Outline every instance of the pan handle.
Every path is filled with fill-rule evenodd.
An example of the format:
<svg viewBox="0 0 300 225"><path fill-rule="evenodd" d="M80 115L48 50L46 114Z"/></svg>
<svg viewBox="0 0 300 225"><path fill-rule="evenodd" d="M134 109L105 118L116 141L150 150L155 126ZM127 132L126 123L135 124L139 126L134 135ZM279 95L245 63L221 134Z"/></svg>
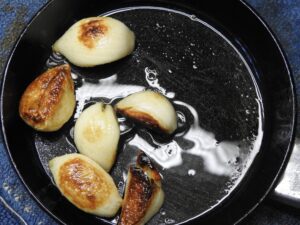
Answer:
<svg viewBox="0 0 300 225"><path fill-rule="evenodd" d="M271 199L272 198L286 204L290 205L294 207L300 208L300 153L300 138L296 138L292 153L290 157L290 159L284 172L276 187L271 195Z"/></svg>

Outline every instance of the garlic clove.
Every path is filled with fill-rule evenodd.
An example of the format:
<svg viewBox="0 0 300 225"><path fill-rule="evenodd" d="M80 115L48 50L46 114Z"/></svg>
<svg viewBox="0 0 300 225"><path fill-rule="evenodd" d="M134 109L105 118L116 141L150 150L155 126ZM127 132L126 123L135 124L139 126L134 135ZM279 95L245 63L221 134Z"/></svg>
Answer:
<svg viewBox="0 0 300 225"><path fill-rule="evenodd" d="M135 35L125 24L118 20L110 17L91 17L80 20L73 25L56 41L52 47L55 52L58 52L65 56L69 61L75 65L82 67L91 67L108 63L118 60L128 55L133 51L135 44Z"/></svg>
<svg viewBox="0 0 300 225"><path fill-rule="evenodd" d="M161 186L161 178L158 172L151 163L141 163L139 158L147 158L146 154L142 154L138 156L138 161L136 166L131 166L129 169L125 193L124 201L122 207L121 215L119 221L119 225L142 225L146 223L158 212L162 205L164 201L164 193Z"/></svg>
<svg viewBox="0 0 300 225"><path fill-rule="evenodd" d="M128 96L117 103L115 107L118 112L123 115L139 122L141 122L153 128L163 131L164 133L171 134L177 129L177 118L175 110L173 106L167 98L161 94L153 91L148 90L146 91L138 92Z"/></svg>
<svg viewBox="0 0 300 225"><path fill-rule="evenodd" d="M95 161L107 171L109 171L113 165L115 161L119 139L120 133L119 125L114 111L112 107L103 103L95 103L84 110L80 115L75 124L74 133L74 140L77 148L79 152L89 157Z"/></svg>
<svg viewBox="0 0 300 225"><path fill-rule="evenodd" d="M76 101L74 91L74 84L71 75L71 69L69 65L65 64L60 66L55 67L48 70L39 76L33 81L29 85L26 89L21 98L19 106L19 115L28 125L39 131L55 131L61 128L71 117L75 108Z"/></svg>
<svg viewBox="0 0 300 225"><path fill-rule="evenodd" d="M74 153L57 157L49 161L49 166L55 182L62 195L66 197L70 202L78 208L84 211L98 216L111 217L116 214L122 203L122 199L119 194L116 186L111 176L96 163L84 155Z"/></svg>

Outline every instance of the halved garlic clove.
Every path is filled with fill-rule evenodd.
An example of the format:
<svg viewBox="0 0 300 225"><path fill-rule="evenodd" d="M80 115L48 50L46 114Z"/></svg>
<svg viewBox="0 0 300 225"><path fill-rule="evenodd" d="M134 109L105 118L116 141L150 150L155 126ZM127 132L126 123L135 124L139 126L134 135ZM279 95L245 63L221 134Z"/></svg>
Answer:
<svg viewBox="0 0 300 225"><path fill-rule="evenodd" d="M138 156L137 166L131 166L129 169L126 187L124 201L122 207L121 215L119 221L119 225L142 225L146 223L158 212L162 205L164 201L164 193L161 187L161 178L158 172L151 163L150 164L142 162L146 157L150 161L150 159L144 154ZM143 160L138 158L144 158Z"/></svg>
<svg viewBox="0 0 300 225"><path fill-rule="evenodd" d="M65 64L65 65L58 66L48 70L39 76L32 82L29 85L26 89L21 98L19 106L19 115L28 125L39 131L55 131L59 129L69 120L73 113L76 104L74 90L74 84L71 75L71 69L69 65Z"/></svg>
<svg viewBox="0 0 300 225"><path fill-rule="evenodd" d="M156 92L147 90L149 91L144 91L135 93L125 98L116 104L115 109L120 113L125 116L135 120L146 124L153 128L158 129L168 134L172 133L176 130L177 126L177 118L175 110L173 106L168 99L164 96Z"/></svg>
<svg viewBox="0 0 300 225"><path fill-rule="evenodd" d="M57 157L49 161L49 167L54 178L55 183L62 194L73 204L78 208L88 213L105 217L111 217L116 214L122 203L122 199L119 194L116 186L111 176L96 163L84 155L74 153Z"/></svg>
<svg viewBox="0 0 300 225"><path fill-rule="evenodd" d="M101 103L95 103L84 110L76 121L74 131L74 140L79 152L89 157L98 163L107 171L110 170L115 161L118 144L119 140L120 132L119 125L113 109L110 105L108 105Z"/></svg>
<svg viewBox="0 0 300 225"><path fill-rule="evenodd" d="M52 48L56 52L58 52L65 56L69 61L75 65L82 67L91 67L112 62L120 59L128 55L133 51L135 44L135 35L125 24L118 20L110 17L91 17L80 20L70 27L54 44Z"/></svg>

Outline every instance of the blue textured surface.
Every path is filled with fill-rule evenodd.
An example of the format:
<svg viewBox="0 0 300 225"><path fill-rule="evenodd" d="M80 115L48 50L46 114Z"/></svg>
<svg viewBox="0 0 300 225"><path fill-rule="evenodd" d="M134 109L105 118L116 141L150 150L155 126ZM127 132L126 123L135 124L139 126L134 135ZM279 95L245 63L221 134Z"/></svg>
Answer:
<svg viewBox="0 0 300 225"><path fill-rule="evenodd" d="M45 224L56 224L53 219L46 214L30 196L13 169L2 143L0 143L0 203L0 224L36 224L40 225ZM297 93L300 93L300 31L299 27L300 21L300 0L246 0L253 6L269 25L278 38L284 49L288 57L294 76L296 85ZM13 44L24 27L32 17L47 1L45 0L0 0L0 71L2 71ZM266 201L259 207L254 212L243 224L248 225L254 224L265 225L292 225L300 224L300 216L295 210L270 201Z"/></svg>
<svg viewBox="0 0 300 225"><path fill-rule="evenodd" d="M299 105L300 101L300 38L300 31L299 27L300 23L300 0L247 0L248 3L255 8L255 9L259 14L267 23L275 34L283 48L283 49L286 54L292 70L296 88L298 98L297 99ZM297 138L299 135L299 128L300 118L298 113Z"/></svg>

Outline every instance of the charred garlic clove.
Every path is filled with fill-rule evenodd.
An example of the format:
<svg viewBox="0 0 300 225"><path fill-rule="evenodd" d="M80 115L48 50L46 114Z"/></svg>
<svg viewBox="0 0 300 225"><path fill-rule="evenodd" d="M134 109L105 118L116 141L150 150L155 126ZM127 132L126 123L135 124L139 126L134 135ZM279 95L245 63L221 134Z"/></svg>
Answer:
<svg viewBox="0 0 300 225"><path fill-rule="evenodd" d="M161 178L158 172L151 163L150 159L144 154L140 154L137 161L137 165L129 168L128 176L126 186L124 201L122 205L122 209L121 214L119 221L119 225L142 225L146 223L158 212L162 205L164 201L164 193L161 186Z"/></svg>
<svg viewBox="0 0 300 225"><path fill-rule="evenodd" d="M71 70L69 65L65 64L65 65L58 66L48 70L36 78L26 89L21 98L19 106L19 114L24 121L30 126L39 131L55 131L59 129L69 120L73 113L75 106L74 84L71 75Z"/></svg>
<svg viewBox="0 0 300 225"><path fill-rule="evenodd" d="M73 204L78 208L86 212L100 216L107 217L111 217L116 214L122 203L122 199L119 195L118 191L114 182L110 175L97 164L94 161L83 155L74 153L75 154L69 154L54 158L48 163L55 182L60 192Z"/></svg>
<svg viewBox="0 0 300 225"><path fill-rule="evenodd" d="M83 67L91 67L112 62L120 59L128 55L133 51L135 44L135 35L125 24L120 21L110 17L91 17L80 20L70 27L53 45L53 50L60 53L66 57L69 61L75 65Z"/></svg>
<svg viewBox="0 0 300 225"><path fill-rule="evenodd" d="M165 133L170 134L174 132L177 127L177 119L175 110L173 106L168 99L164 96L156 92L147 90L149 91L144 91L135 93L125 98L116 104L115 109L121 114L132 119L146 124L153 128L161 130Z"/></svg>
<svg viewBox="0 0 300 225"><path fill-rule="evenodd" d="M113 109L110 105L108 105L101 103L95 103L84 110L76 121L74 131L74 140L79 152L89 157L93 160L100 164L106 171L110 170L115 161L118 144L120 133L119 125Z"/></svg>

